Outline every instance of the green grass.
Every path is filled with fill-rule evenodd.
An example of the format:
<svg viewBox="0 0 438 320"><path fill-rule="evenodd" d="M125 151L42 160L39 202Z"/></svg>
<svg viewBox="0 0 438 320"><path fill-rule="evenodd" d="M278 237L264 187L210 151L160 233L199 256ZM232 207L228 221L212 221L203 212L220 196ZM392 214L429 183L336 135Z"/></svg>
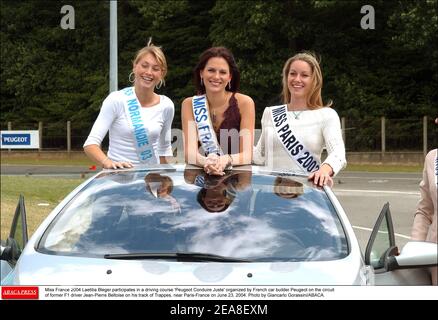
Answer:
<svg viewBox="0 0 438 320"><path fill-rule="evenodd" d="M85 157L65 158L42 158L25 156L23 157L6 157L2 156L1 159L1 165L46 165L69 166L86 166L88 167L96 164L92 162L92 161Z"/></svg>
<svg viewBox="0 0 438 320"><path fill-rule="evenodd" d="M85 180L80 178L64 178L21 176L1 176L1 239L6 239L8 236L14 212L19 198L19 194L23 194L25 200L29 237L32 235L35 230L55 206L68 194L77 186ZM38 204L47 204L42 206Z"/></svg>

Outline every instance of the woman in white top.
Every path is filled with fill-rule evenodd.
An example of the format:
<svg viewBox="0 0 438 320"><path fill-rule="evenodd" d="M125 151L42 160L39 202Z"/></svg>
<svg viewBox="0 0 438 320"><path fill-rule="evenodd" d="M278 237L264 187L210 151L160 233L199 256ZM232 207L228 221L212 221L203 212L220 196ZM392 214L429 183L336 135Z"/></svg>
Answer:
<svg viewBox="0 0 438 320"><path fill-rule="evenodd" d="M100 112L84 145L84 150L88 157L105 168L131 168L133 164L148 163L167 163L166 157L172 157L171 138L171 126L174 115L174 104L167 96L155 94L154 89L159 89L164 83L164 79L167 72L167 63L161 48L153 45L149 39L148 45L138 51L133 62L133 70L129 77L134 86L110 93L104 101ZM109 148L106 156L101 148L101 143L109 130Z"/></svg>
<svg viewBox="0 0 438 320"><path fill-rule="evenodd" d="M254 152L254 163L276 169L292 170L309 174L309 180L320 186L333 183L332 177L346 166L345 148L342 136L339 117L335 110L330 108L331 102L326 105L323 104L321 94L322 82L322 74L318 61L313 54L305 52L297 54L286 61L283 70L283 90L282 94L284 105L269 107L264 110L262 121L262 133ZM324 148L327 148L328 156L321 165L321 155Z"/></svg>

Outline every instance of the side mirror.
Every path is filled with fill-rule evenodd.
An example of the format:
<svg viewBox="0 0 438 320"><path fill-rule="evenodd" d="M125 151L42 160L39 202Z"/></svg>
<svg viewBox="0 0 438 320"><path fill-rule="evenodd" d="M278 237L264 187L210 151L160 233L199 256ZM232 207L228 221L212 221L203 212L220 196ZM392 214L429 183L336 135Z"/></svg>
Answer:
<svg viewBox="0 0 438 320"><path fill-rule="evenodd" d="M14 238L8 237L8 238L4 247L2 247L0 259L3 260L7 261L16 262L18 259L21 253L21 248L19 248L19 246L17 242Z"/></svg>
<svg viewBox="0 0 438 320"><path fill-rule="evenodd" d="M414 268L421 267L438 266L438 243L415 241L409 241L403 248L399 256L393 255L388 256L385 262L385 270L390 271L400 269Z"/></svg>
<svg viewBox="0 0 438 320"><path fill-rule="evenodd" d="M27 243L28 239L27 225L25 204L23 195L20 194L19 200L16 208L9 236L6 242L1 248L1 260L9 261L12 265L16 263L22 251Z"/></svg>

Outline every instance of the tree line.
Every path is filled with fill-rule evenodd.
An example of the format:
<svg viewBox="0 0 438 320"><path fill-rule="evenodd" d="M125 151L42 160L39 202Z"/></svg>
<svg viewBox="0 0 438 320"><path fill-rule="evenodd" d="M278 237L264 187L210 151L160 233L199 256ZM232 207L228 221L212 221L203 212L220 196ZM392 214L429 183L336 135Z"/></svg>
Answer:
<svg viewBox="0 0 438 320"><path fill-rule="evenodd" d="M241 72L241 91L254 99L257 110L257 128L264 108L280 102L282 67L287 58L303 50L313 51L320 56L324 78L323 97L325 101L332 100L339 115L354 119L365 119L383 116L389 118L436 117L438 106L438 33L437 0L411 1L303 0L266 1L214 0L210 1L190 0L170 0L124 1L118 0L118 88L129 86L128 78L135 53L152 37L155 44L161 46L167 57L169 69L165 87L160 88L158 92L169 96L176 105L174 128L180 128L180 105L184 97L193 95L192 71L201 53L210 46L226 46L233 52ZM1 65L1 113L0 117L3 131L7 121L26 122L64 123L69 120L79 125L81 134L87 135L109 90L109 1L92 0L70 1L2 1L0 13ZM61 7L67 3L74 8L75 29L64 29L59 25L62 18ZM365 15L360 10L366 4L374 9L374 28L364 29L361 22Z"/></svg>

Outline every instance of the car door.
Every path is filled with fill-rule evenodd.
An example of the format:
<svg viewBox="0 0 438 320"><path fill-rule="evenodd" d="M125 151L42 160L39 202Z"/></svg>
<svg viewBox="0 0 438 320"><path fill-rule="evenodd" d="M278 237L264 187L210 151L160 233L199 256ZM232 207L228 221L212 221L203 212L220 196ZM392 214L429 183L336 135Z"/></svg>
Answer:
<svg viewBox="0 0 438 320"><path fill-rule="evenodd" d="M410 241L400 251L395 242L394 230L389 205L387 202L383 207L379 215L372 232L365 251L365 263L373 268L374 272L374 280L372 284L377 285L431 285L431 279L428 267L436 266L438 260L437 247L436 243L417 241Z"/></svg>
<svg viewBox="0 0 438 320"><path fill-rule="evenodd" d="M1 247L1 283L3 286L7 282L6 278L14 268L28 240L28 234L27 225L25 204L23 195L20 195L13 219L8 239L4 243L2 240Z"/></svg>

